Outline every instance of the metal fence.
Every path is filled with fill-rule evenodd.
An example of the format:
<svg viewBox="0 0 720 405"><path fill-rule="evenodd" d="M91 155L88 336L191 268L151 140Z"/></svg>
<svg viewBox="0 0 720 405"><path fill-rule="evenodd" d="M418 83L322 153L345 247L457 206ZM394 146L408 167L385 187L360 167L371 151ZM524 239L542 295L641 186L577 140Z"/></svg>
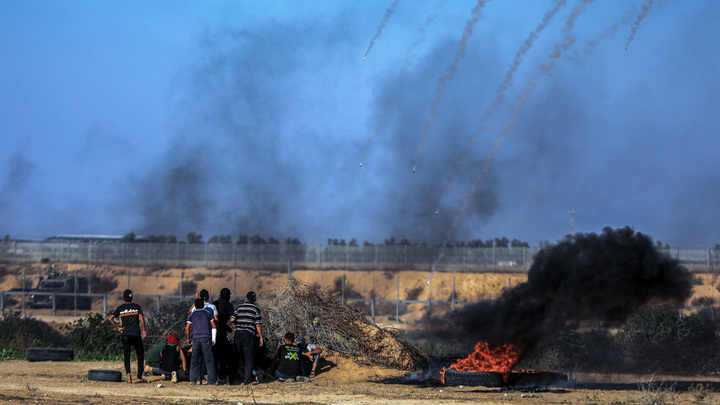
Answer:
<svg viewBox="0 0 720 405"><path fill-rule="evenodd" d="M446 271L458 271L479 272L483 271L526 272L539 248L531 247L492 247L384 245L352 246L302 245L279 244L249 245L208 243L196 244L179 243L171 244L143 243L61 242L7 242L0 242L0 259L13 262L37 262L44 259L54 262L148 266L154 265L217 268L284 269L290 261L295 269L389 270L396 269L426 269L431 267L442 254L439 266ZM704 271L717 269L720 265L720 250L710 249L674 249L664 249L665 253L678 260L692 271Z"/></svg>

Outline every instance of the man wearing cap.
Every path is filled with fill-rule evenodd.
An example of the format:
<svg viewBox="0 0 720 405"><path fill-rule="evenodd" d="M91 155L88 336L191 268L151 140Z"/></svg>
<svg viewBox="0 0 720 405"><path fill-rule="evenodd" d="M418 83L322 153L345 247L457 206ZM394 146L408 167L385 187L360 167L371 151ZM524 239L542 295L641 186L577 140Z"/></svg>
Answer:
<svg viewBox="0 0 720 405"><path fill-rule="evenodd" d="M316 370L320 359L320 355L322 352L322 348L316 344L310 343L308 344L303 336L298 336L295 340L295 344L299 347L302 355L301 360L301 367L304 373L306 373L310 370L309 378L314 378L316 375Z"/></svg>
<svg viewBox="0 0 720 405"><path fill-rule="evenodd" d="M216 306L209 302L209 292L205 289L203 289L198 292L197 297L203 300L203 309L209 312L213 316L216 323L219 321L219 314ZM192 314L196 309L193 304L190 311Z"/></svg>
<svg viewBox="0 0 720 405"><path fill-rule="evenodd" d="M257 298L255 292L251 291L246 294L246 300L242 304L238 305L230 320L236 325L235 332L235 346L239 356L244 360L238 363L238 375L242 377L245 385L251 384L253 375L255 342L256 332L259 337L259 347L265 346L262 334L262 319L260 310L256 303Z"/></svg>
<svg viewBox="0 0 720 405"><path fill-rule="evenodd" d="M137 356L138 368L137 372L138 374L137 382L147 382L143 378L144 349L142 339L146 338L146 331L145 322L141 308L138 304L132 303L133 298L133 294L130 289L126 289L123 293L124 304L120 305L108 318L109 323L120 332L123 346L124 364L128 383L132 383L130 362L131 348L134 348ZM119 318L122 326L119 326L114 319Z"/></svg>
<svg viewBox="0 0 720 405"><path fill-rule="evenodd" d="M183 351L179 346L179 339L173 334L169 334L166 339L166 343L159 355L160 362L158 367L152 370L154 374L160 374L170 376L173 383L177 383L180 379L184 381L188 380L187 369L187 362Z"/></svg>

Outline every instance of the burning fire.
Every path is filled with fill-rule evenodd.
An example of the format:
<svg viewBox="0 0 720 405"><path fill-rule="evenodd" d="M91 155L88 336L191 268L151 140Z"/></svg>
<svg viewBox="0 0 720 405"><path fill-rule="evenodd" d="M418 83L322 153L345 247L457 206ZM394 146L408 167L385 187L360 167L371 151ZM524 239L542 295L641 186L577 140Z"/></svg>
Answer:
<svg viewBox="0 0 720 405"><path fill-rule="evenodd" d="M510 373L512 369L520 360L523 352L521 348L512 343L507 343L500 346L491 346L488 342L481 341L476 344L474 351L467 358L458 360L449 367L459 371L478 372L489 372ZM440 372L442 376L441 379L444 385L445 367Z"/></svg>

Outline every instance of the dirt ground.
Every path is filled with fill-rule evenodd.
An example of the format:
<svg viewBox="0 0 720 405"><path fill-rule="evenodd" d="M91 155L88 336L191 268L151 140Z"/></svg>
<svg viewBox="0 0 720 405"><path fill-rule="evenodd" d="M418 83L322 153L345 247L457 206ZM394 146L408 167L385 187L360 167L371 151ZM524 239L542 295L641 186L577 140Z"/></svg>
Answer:
<svg viewBox="0 0 720 405"><path fill-rule="evenodd" d="M45 403L66 404L89 403L122 404L179 404L205 402L224 404L481 404L644 404L661 403L684 404L720 404L720 394L711 391L720 385L720 376L586 375L572 375L572 384L562 387L546 387L537 390L477 387L450 387L441 385L435 372L433 377L412 375L406 372L358 365L348 359L330 356L327 365L312 383L278 383L268 377L262 384L251 386L191 386L186 383L174 384L151 376L149 384L134 384L88 381L87 372L92 369L123 370L122 362L46 362L8 361L0 362L0 403ZM346 289L355 291L359 296L392 299L449 300L454 288L457 301L474 301L497 296L503 289L525 281L526 275L514 273L438 273L430 286L426 286L427 272L413 271L376 272L329 270L300 270L292 273L299 279L331 288L344 276ZM261 292L282 286L288 274L251 270L166 269L155 271L104 266L85 270L118 280L117 293L129 285L138 294L172 294L182 277L195 281L199 288L207 288L214 294L224 285L242 292L250 289ZM694 285L693 298L704 297L718 298L719 278L713 274L699 274ZM402 329L409 328L427 311L427 305L411 304L401 316L400 323L389 322ZM58 316L50 316L50 310L28 310L28 314L57 325L77 319L68 311L59 311ZM677 382L671 390L641 391L650 382ZM3 290L20 286L19 271L14 275L8 275L0 285ZM101 302L95 302L93 310L102 310ZM18 306L9 305L7 309L19 310ZM387 313L377 322L386 322ZM393 304L390 313L396 312Z"/></svg>
<svg viewBox="0 0 720 405"><path fill-rule="evenodd" d="M0 362L0 404L37 403L68 404L95 403L124 405L133 404L188 404L206 403L229 404L505 404L647 404L655 403L684 404L694 403L707 404L720 403L720 394L711 392L712 386L720 386L720 378L661 378L657 376L585 375L574 376L576 382L565 387L548 387L535 390L522 390L479 387L450 387L442 385L434 379L421 380L408 378L408 373L374 367L360 366L344 358L330 357L322 372L310 383L281 383L266 377L262 384L247 386L191 386L185 382L174 384L169 381L161 381L159 376L148 377L149 384L128 384L124 382L101 382L87 380L87 372L92 369L123 370L122 362L29 362L22 360ZM644 394L637 383L678 380L672 391L660 391ZM688 390L691 384L704 386L705 390ZM652 402L665 392L665 402Z"/></svg>

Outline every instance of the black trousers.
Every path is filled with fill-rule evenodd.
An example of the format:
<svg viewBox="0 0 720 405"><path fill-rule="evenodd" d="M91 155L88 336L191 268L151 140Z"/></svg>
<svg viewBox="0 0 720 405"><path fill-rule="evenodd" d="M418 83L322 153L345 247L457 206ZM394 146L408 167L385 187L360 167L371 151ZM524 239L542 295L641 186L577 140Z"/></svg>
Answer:
<svg viewBox="0 0 720 405"><path fill-rule="evenodd" d="M144 367L143 368L144 360L144 348L141 336L131 336L121 335L121 341L123 346L124 364L125 370L127 374L131 373L130 359L131 355L131 348L134 348L137 356L138 368L138 378L142 378Z"/></svg>
<svg viewBox="0 0 720 405"><path fill-rule="evenodd" d="M252 382L252 374L254 359L254 342L255 338L253 332L236 331L234 341L236 350L238 353L239 360L238 365L238 376L243 378L243 382L248 384Z"/></svg>

